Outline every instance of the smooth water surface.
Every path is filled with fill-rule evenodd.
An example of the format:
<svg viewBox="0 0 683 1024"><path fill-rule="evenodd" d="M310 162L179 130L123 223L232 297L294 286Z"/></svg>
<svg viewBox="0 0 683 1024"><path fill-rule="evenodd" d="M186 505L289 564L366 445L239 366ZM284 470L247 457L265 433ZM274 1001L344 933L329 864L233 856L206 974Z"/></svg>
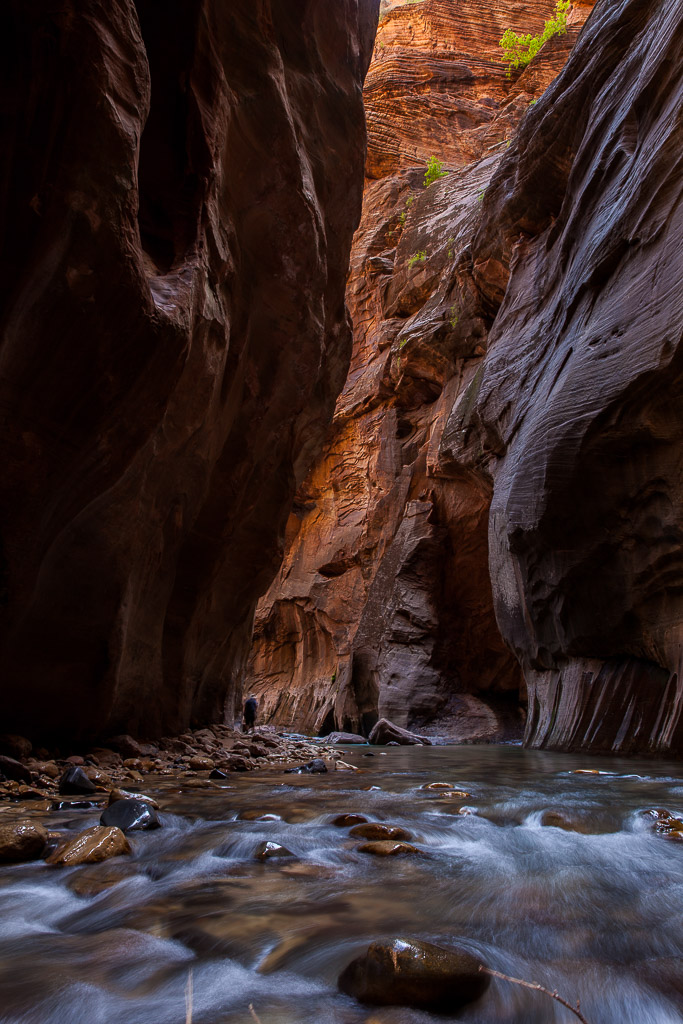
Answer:
<svg viewBox="0 0 683 1024"><path fill-rule="evenodd" d="M656 834L639 812L656 806L683 815L683 765L559 755L502 747L357 748L343 755L363 771L299 777L268 772L233 775L221 789L180 791L178 779L147 779L144 789L161 801L163 830L131 835L135 856L64 870L38 863L0 869L0 1024L185 1024L190 975L193 1024L253 1024L254 1014L264 1024L422 1024L444 1019L412 1010L364 1008L335 990L338 972L371 941L398 935L466 946L493 968L552 988L580 1005L590 1024L672 1024L683 1020L683 845ZM577 1018L546 996L495 979L483 998L456 1018L467 1024L558 1024ZM343 811L408 828L425 856L380 859L357 852L358 841L329 821ZM98 822L96 810L41 814L50 826L78 830ZM253 852L263 839L283 844L299 859L258 863ZM543 811L561 811L584 831L576 832L539 824ZM420 788L433 781L446 781L471 795L460 799ZM276 816L264 821L238 819L245 812ZM572 774L576 768L600 770L600 775ZM3 822L26 811L4 811Z"/></svg>

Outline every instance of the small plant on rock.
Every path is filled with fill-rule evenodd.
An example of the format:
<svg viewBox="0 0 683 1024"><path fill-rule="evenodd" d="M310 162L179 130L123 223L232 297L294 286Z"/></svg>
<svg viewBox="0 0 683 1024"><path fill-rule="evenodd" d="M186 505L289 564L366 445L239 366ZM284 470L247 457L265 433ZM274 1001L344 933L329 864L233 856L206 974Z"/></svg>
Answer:
<svg viewBox="0 0 683 1024"><path fill-rule="evenodd" d="M504 34L499 43L504 52L502 60L508 66L507 75L509 78L513 70L526 68L547 40L555 35L566 33L567 19L572 0L557 0L554 15L546 22L542 33L536 36L530 34L519 35L509 28Z"/></svg>
<svg viewBox="0 0 683 1024"><path fill-rule="evenodd" d="M423 187L428 187L436 181L448 175L448 172L443 170L443 162L434 156L430 156L425 174Z"/></svg>
<svg viewBox="0 0 683 1024"><path fill-rule="evenodd" d="M409 257L408 263L409 267L413 267L419 262L425 262L427 255L426 250L419 250Z"/></svg>
<svg viewBox="0 0 683 1024"><path fill-rule="evenodd" d="M449 322L452 328L456 327L459 321L459 312L457 304L453 304L450 308L449 315Z"/></svg>

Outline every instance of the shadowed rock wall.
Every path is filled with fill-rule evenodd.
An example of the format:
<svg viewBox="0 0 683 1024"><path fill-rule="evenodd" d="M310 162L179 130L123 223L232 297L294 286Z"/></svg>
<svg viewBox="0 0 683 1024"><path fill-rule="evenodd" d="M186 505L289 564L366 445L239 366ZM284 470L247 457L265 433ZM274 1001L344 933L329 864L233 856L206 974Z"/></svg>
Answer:
<svg viewBox="0 0 683 1024"><path fill-rule="evenodd" d="M681 660L683 621L682 427L683 253L681 146L683 107L683 8L674 0L599 2L562 72L542 96L542 63L577 36L555 38L498 101L499 109L478 128L458 126L460 97L440 151L427 100L425 154L448 152L451 174L424 191L411 163L409 133L418 139L421 119L398 114L385 162L391 173L367 186L363 223L355 238L349 297L355 320L354 357L323 458L302 489L284 568L259 610L252 666L267 711L315 726L366 725L378 713L459 738L501 735L500 723L485 721L492 694L528 693L527 745L553 748L666 754L683 752ZM295 604L323 642L309 645L300 661L295 631L280 631L281 613ZM413 16L416 40L425 38L430 3L389 9L398 39ZM379 96L382 63L397 92L396 67L386 45L371 71L367 88ZM289 643L293 652L287 687L278 686L278 652ZM371 142L370 173L385 174L380 160ZM455 170L475 141L477 163ZM501 634L523 672L523 682L500 642Z"/></svg>
<svg viewBox="0 0 683 1024"><path fill-rule="evenodd" d="M683 8L674 0L628 0L619 4L600 3L561 76L527 118L486 193L475 249L475 281L494 298L498 289L490 268L511 265L509 282L492 330L473 420L473 436L482 447L495 484L490 517L490 561L497 618L504 636L522 664L529 688L528 745L558 748L683 753L681 654L683 647L683 254Z"/></svg>
<svg viewBox="0 0 683 1024"><path fill-rule="evenodd" d="M276 570L290 502L320 443L348 366L351 338L343 297L351 238L360 213L365 137L362 92L380 0L233 0L184 0L161 12L150 0L9 2L3 11L2 162L0 206L3 271L0 369L0 672L3 684L3 728L36 736L172 732L195 720L220 719L248 646L254 603Z"/></svg>
<svg viewBox="0 0 683 1024"><path fill-rule="evenodd" d="M368 170L387 167L387 176L367 183L362 221L354 241L348 299L354 322L354 349L351 366L324 452L297 494L283 568L259 606L247 685L259 694L266 719L295 728L367 730L382 715L408 728L428 729L455 739L505 738L523 731L518 702L522 679L518 664L502 642L495 618L488 570L487 525L492 482L485 467L463 467L457 458L441 455L442 437L455 399L469 390L484 356L491 315L472 281L472 241L481 216L481 197L517 125L563 65L590 8L575 11L568 34L553 39L523 74L507 79L497 42L509 23L499 6L471 0L456 7L439 0L395 7L381 23L365 91L370 137ZM423 185L426 158L417 168L410 138L421 139L421 153L445 158L451 173L426 189ZM527 4L515 11L514 28L538 31L554 7L551 2ZM424 77L424 88L412 104L416 77ZM463 105L470 111L467 125L462 122Z"/></svg>

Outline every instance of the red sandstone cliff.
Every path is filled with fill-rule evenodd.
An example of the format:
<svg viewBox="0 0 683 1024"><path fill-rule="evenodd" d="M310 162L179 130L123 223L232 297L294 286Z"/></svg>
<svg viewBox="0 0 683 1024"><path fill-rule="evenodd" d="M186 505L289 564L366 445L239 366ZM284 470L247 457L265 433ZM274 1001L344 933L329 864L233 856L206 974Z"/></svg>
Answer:
<svg viewBox="0 0 683 1024"><path fill-rule="evenodd" d="M424 0L420 4L393 5L381 22L365 92L369 134L368 175L362 222L354 241L348 299L354 322L354 349L350 373L337 406L325 451L297 495L283 568L259 606L247 686L259 694L266 719L314 731L323 728L367 729L379 715L415 728L429 727L458 738L501 737L522 728L517 706L522 677L518 664L501 639L495 619L488 566L487 529L492 487L487 467L465 467L442 451L453 405L472 383L485 351L490 314L471 287L471 244L481 216L483 194L517 125L563 65L591 6L576 7L568 34L552 39L522 75L508 80L497 43L510 22L500 5L473 0L455 6L446 0ZM555 5L540 0L519 6L510 27L537 32ZM428 156L443 158L451 173L427 189L422 186Z"/></svg>
<svg viewBox="0 0 683 1024"><path fill-rule="evenodd" d="M2 334L0 348L0 670L3 682L3 729L42 735L105 734L123 729L150 734L185 728L191 719L219 719L248 644L253 606L274 573L291 500L317 450L345 377L351 345L343 294L351 239L360 211L365 139L362 92L380 2L260 0L191 0L161 14L150 0L111 0L106 4L10 0L3 24L2 138Z"/></svg>
<svg viewBox="0 0 683 1024"><path fill-rule="evenodd" d="M427 723L439 701L436 723L452 708L456 727L471 714L460 694L517 685L516 667L500 644L488 601L490 579L497 627L521 667L530 702L525 743L549 748L680 754L683 750L682 450L683 190L680 162L683 101L683 9L677 0L601 0L560 75L524 117L509 146L421 191L418 173L406 170L368 186L364 218L355 242L350 297L357 322L352 370L337 407L329 448L301 491L287 559L259 614L253 665L267 708L311 725L358 723L381 712L412 724ZM416 115L394 131L386 167L406 166L420 129ZM510 128L501 110L485 126L490 138L498 122L506 139ZM288 686L274 686L284 666L283 651L291 658ZM385 173L371 140L371 173ZM447 154L452 165L461 159L456 141ZM523 90L534 63L512 87ZM306 644L297 644L297 629L307 626ZM429 126L428 147L434 149L438 134Z"/></svg>

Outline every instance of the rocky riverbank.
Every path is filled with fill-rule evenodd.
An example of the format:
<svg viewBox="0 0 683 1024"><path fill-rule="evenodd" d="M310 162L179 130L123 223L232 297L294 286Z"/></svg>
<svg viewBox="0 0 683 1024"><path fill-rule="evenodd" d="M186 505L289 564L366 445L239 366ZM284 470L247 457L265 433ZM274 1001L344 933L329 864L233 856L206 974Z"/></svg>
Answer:
<svg viewBox="0 0 683 1024"><path fill-rule="evenodd" d="M225 725L214 725L172 737L163 737L155 743L140 742L127 735L112 738L106 746L97 746L80 753L34 749L29 739L18 736L0 737L0 804L25 803L27 810L44 811L69 807L86 799L96 804L107 799L111 793L130 787L138 788L148 776L176 776L184 789L209 789L230 773L270 769L285 770L334 771L338 766L350 770L335 747L321 739L312 739L274 731L266 726L246 735ZM306 768L315 761L322 762L311 769Z"/></svg>

